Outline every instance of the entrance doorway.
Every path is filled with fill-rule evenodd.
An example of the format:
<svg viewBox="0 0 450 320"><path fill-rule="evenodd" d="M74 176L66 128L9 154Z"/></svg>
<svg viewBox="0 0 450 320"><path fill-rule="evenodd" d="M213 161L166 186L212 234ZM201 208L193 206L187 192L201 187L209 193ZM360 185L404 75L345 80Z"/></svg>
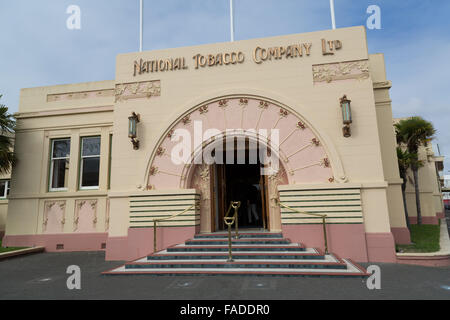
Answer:
<svg viewBox="0 0 450 320"><path fill-rule="evenodd" d="M214 173L214 180L213 184L215 190L213 199L214 203L212 207L216 210L211 210L213 215L212 220L215 222L213 230L223 230L226 228L223 219L230 205L230 201L240 201L241 205L238 212L238 219L239 229L268 229L267 208L267 176L261 175L261 165L259 161L255 164L250 164L245 160L245 164L215 164L213 169ZM246 149L246 160L248 159L248 146Z"/></svg>

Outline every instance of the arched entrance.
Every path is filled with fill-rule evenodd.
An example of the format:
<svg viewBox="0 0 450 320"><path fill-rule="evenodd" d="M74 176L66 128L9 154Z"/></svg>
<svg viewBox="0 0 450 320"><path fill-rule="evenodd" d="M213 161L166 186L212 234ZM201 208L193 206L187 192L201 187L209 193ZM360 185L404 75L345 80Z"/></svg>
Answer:
<svg viewBox="0 0 450 320"><path fill-rule="evenodd" d="M199 105L185 113L169 127L153 152L148 169L147 182L147 189L182 189L195 188L201 195L201 209L200 228L202 232L212 231L222 226L218 220L225 209L230 192L225 180L233 179L233 168L225 162L225 166L202 163L198 157L207 150L211 154L225 144L226 137L245 137L245 146L255 139L265 147L268 155L275 154L279 162L279 170L272 173L252 177L249 172L255 172L260 163L255 163L256 167L246 167L240 170L247 173L243 178L252 181L256 188L259 184L260 210L265 210L265 216L261 214L263 226L272 231L281 231L280 213L275 201L278 197L277 186L281 184L336 182L332 168L334 164L328 155L327 150L317 132L293 110L272 100L251 96L218 98ZM185 162L173 161L173 155L180 152L180 143L189 138L190 147L188 156L183 150ZM195 142L200 127L200 144ZM241 181L235 177L235 181L230 184L237 186ZM277 140L271 136L271 132L278 132ZM234 175L239 174L239 169L236 165ZM261 130L266 130L266 134L260 134ZM244 147L248 152L252 148ZM227 153L227 147L221 151Z"/></svg>
<svg viewBox="0 0 450 320"><path fill-rule="evenodd" d="M252 135L238 135L228 132L226 136L222 134L220 138L216 137L209 143L204 145L202 151L208 153L212 150L215 155L222 154L217 157L218 161L211 164L205 163L194 165L187 168L187 187L196 189L201 196L200 232L218 231L225 229L223 218L231 201L241 201L239 212L239 227L246 229L254 229L281 230L280 217L280 211L275 201L278 197L277 189L278 185L288 183L286 171L281 163L276 172L268 172L270 163L265 164L258 156L263 153L270 154L273 160L279 161L278 156L266 141Z"/></svg>

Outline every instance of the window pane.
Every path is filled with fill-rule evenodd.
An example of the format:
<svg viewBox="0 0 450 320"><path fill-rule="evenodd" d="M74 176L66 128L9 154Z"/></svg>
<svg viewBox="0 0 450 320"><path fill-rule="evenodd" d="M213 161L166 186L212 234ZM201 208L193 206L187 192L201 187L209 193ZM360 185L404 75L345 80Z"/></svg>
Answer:
<svg viewBox="0 0 450 320"><path fill-rule="evenodd" d="M9 179L7 182L7 197L10 193L10 190L11 182Z"/></svg>
<svg viewBox="0 0 450 320"><path fill-rule="evenodd" d="M89 156L100 155L100 137L93 137L91 138L83 138L82 143L83 144L82 148L82 156Z"/></svg>
<svg viewBox="0 0 450 320"><path fill-rule="evenodd" d="M63 140L57 140L53 141L53 158L57 158L68 157L70 156L70 139L67 139Z"/></svg>
<svg viewBox="0 0 450 320"><path fill-rule="evenodd" d="M2 198L6 196L5 193L6 185L6 181L0 181L0 198Z"/></svg>
<svg viewBox="0 0 450 320"><path fill-rule="evenodd" d="M58 160L53 160L52 164L53 166L53 174L51 188L67 188L67 184L69 169L69 159L62 159Z"/></svg>
<svg viewBox="0 0 450 320"><path fill-rule="evenodd" d="M99 184L99 172L100 160L99 156L94 158L87 158L83 159L82 176L81 178L82 182L81 186L84 187L97 187Z"/></svg>

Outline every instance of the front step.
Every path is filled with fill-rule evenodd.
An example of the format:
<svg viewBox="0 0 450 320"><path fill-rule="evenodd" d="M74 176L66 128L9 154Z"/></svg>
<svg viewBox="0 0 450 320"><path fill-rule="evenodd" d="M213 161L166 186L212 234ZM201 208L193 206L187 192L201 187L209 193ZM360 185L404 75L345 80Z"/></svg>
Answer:
<svg viewBox="0 0 450 320"><path fill-rule="evenodd" d="M245 251L237 252L233 251L232 256L233 259L250 259L254 260L277 259L293 259L322 260L326 257L315 249L305 249L301 252L287 252L265 251L253 252ZM175 253L164 250L154 254L150 255L146 258L148 261L153 260L195 260L201 259L205 260L210 259L228 259L228 252L183 252Z"/></svg>
<svg viewBox="0 0 450 320"><path fill-rule="evenodd" d="M273 251L286 252L284 251L295 252L303 251L306 249L302 246L291 245L235 245L231 247L233 252L248 251ZM184 245L179 245L181 246L169 247L166 252L201 252L199 251L208 252L228 252L228 245L208 245L202 246L196 245L192 246Z"/></svg>
<svg viewBox="0 0 450 320"><path fill-rule="evenodd" d="M363 278L368 276L367 272L361 267L349 260L343 259L346 265L346 269L317 269L307 268L303 269L281 268L268 268L264 269L252 268L226 268L193 268L167 269L163 268L141 269L127 269L123 266L113 270L102 273L108 275L137 275L141 274L171 276L207 276L222 275L245 276L284 276L307 277L361 277Z"/></svg>
<svg viewBox="0 0 450 320"><path fill-rule="evenodd" d="M282 234L281 233L259 232L239 232L239 238L271 238L283 238ZM228 233L226 232L219 232L215 233L195 234L194 239L216 238L228 238ZM233 237L235 236L234 229L231 236Z"/></svg>
<svg viewBox="0 0 450 320"><path fill-rule="evenodd" d="M249 238L240 239L242 238L236 239L232 238L232 244L287 244L291 243L289 239L282 239L262 238L255 238L247 239ZM224 245L228 245L228 239L224 239L220 238L221 239L193 239L185 242L186 245L203 245L207 244Z"/></svg>
<svg viewBox="0 0 450 320"><path fill-rule="evenodd" d="M283 238L282 233L256 232L241 232L239 239L232 239L232 262L228 262L228 233L222 232L207 234L199 234L188 240L183 244L176 245L124 265L120 267L103 273L108 275L131 274L166 275L234 275L299 276L327 276L364 277L368 276L367 272L361 267L347 259L342 259L332 254L325 254L314 248L305 248L302 244L293 243L288 239Z"/></svg>

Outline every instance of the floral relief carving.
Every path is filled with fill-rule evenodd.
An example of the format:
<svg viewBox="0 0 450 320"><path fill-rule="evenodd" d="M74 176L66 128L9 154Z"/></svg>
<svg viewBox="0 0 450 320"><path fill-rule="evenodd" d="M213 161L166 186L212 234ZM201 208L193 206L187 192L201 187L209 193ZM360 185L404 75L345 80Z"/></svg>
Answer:
<svg viewBox="0 0 450 320"><path fill-rule="evenodd" d="M267 109L269 105L269 103L265 101L260 101L259 105L258 106L262 109Z"/></svg>
<svg viewBox="0 0 450 320"><path fill-rule="evenodd" d="M320 165L325 168L326 168L330 167L330 163L328 158L325 158L320 161Z"/></svg>
<svg viewBox="0 0 450 320"><path fill-rule="evenodd" d="M105 222L105 231L107 231L109 230L110 214L110 199L107 199L106 201L106 205Z"/></svg>
<svg viewBox="0 0 450 320"><path fill-rule="evenodd" d="M150 175L153 176L157 174L158 172L158 168L153 166L150 168Z"/></svg>
<svg viewBox="0 0 450 320"><path fill-rule="evenodd" d="M199 107L199 109L198 109L201 115L202 114L208 113L208 105L203 106Z"/></svg>
<svg viewBox="0 0 450 320"><path fill-rule="evenodd" d="M268 184L269 184L268 188L270 204L272 210L278 210L278 201L279 199L278 186L285 183L285 173L284 169L280 168L277 172L278 173L269 176L268 179Z"/></svg>
<svg viewBox="0 0 450 320"><path fill-rule="evenodd" d="M316 138L313 138L311 141L312 145L319 146L320 145L320 141Z"/></svg>
<svg viewBox="0 0 450 320"><path fill-rule="evenodd" d="M97 206L98 200L76 200L76 208L74 216L74 232L80 228L79 232L83 232L95 230L95 226L97 222ZM90 222L91 226L87 226ZM86 221L90 221L89 223Z"/></svg>
<svg viewBox="0 0 450 320"><path fill-rule="evenodd" d="M43 227L43 232L49 231L50 232L62 232L65 221L65 201L48 201L44 203ZM52 222L49 227L49 220L53 221ZM51 230L47 230L50 226ZM58 230L54 229L57 228Z"/></svg>
<svg viewBox="0 0 450 320"><path fill-rule="evenodd" d="M288 111L282 108L281 108L279 113L281 117L287 117L289 113Z"/></svg>
<svg viewBox="0 0 450 320"><path fill-rule="evenodd" d="M243 107L246 107L248 104L248 99L242 98L239 100L239 105Z"/></svg>
<svg viewBox="0 0 450 320"><path fill-rule="evenodd" d="M140 82L120 84L117 84L115 90L115 102L125 101L131 99L145 98L149 98L153 96L161 96L161 84L159 79L154 81Z"/></svg>
<svg viewBox="0 0 450 320"><path fill-rule="evenodd" d="M370 78L369 69L369 65L367 60L362 61L354 61L334 63L317 65L313 65L313 78L314 82L325 82L329 83L333 81L351 79L362 80Z"/></svg>
<svg viewBox="0 0 450 320"><path fill-rule="evenodd" d="M222 99L224 100L220 100L218 104L219 104L219 107L224 108L226 108L228 105L228 100L226 99Z"/></svg>
<svg viewBox="0 0 450 320"><path fill-rule="evenodd" d="M296 126L298 126L296 127L303 130L306 129L306 125L301 121L299 121Z"/></svg>
<svg viewBox="0 0 450 320"><path fill-rule="evenodd" d="M190 116L188 115L184 117L183 117L181 121L182 121L183 124L186 125L190 123L191 123Z"/></svg>
<svg viewBox="0 0 450 320"><path fill-rule="evenodd" d="M159 146L156 152L156 155L161 157L162 156L165 154L166 149L160 146L160 148Z"/></svg>

